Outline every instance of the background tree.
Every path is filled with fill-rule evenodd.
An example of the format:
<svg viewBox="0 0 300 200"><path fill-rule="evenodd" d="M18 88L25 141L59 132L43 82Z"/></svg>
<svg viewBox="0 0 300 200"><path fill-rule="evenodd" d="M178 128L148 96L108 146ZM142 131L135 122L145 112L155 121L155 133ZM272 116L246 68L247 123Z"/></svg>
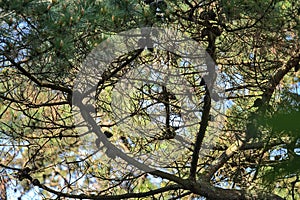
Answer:
<svg viewBox="0 0 300 200"><path fill-rule="evenodd" d="M177 199L203 198L210 199L298 199L300 194L299 171L299 129L297 125L299 118L299 15L300 5L297 0L287 1L272 0L268 1L217 0L213 1L169 1L165 0L147 1L134 0L94 1L59 1L11 0L0 2L1 29L0 34L1 63L0 70L0 98L1 190L10 190L7 195L19 197L34 194L43 199L59 198L96 199L126 199L130 198ZM89 111L85 105L80 109L87 116L97 119L90 129L75 129L74 117L71 109L74 81L82 63L91 51L107 38L120 32L134 28L152 26L164 28L172 26L205 47L212 60L219 66L218 73L223 77L219 83L225 87L226 102L223 114L215 112L213 105L221 97L217 97L207 89L209 83L200 77L193 65L182 65L184 60L174 53L155 49L150 41L146 41L146 48L134 51L115 59L103 74L97 88L95 113ZM127 102L116 103L113 97L114 87L136 67L148 64L161 63L162 59L173 70L182 70L182 76L192 85L199 116L198 120L187 127L170 126L171 117L180 116L180 96L159 84L142 84L125 93ZM94 133L98 131L99 126L111 142L124 152L133 156L146 155L160 166L156 171L142 172L126 162L122 162L109 153L109 149L102 148ZM184 130L191 143L174 152L167 148L177 133ZM162 105L165 113L164 120L150 123L148 106ZM117 120L114 106L126 106L126 115ZM210 134L217 131L219 136L213 138L212 152L204 149L210 138ZM161 159L164 152L170 159L166 165ZM148 135L134 134L140 130L145 131L146 126ZM213 76L216 71L207 71Z"/></svg>

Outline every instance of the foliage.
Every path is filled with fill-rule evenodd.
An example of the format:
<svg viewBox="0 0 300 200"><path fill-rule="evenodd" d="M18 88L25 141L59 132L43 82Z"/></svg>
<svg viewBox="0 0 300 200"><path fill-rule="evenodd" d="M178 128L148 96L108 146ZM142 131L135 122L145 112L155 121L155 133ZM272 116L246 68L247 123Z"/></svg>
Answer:
<svg viewBox="0 0 300 200"><path fill-rule="evenodd" d="M1 171L0 193L7 189L8 200L11 196L24 197L34 194L39 199L143 199L200 199L295 199L300 198L299 167L299 91L299 64L300 5L298 1L274 0L262 1L229 0L198 1L140 0L66 0L39 1L35 0L1 0L0 5L0 105L0 163ZM204 63L192 63L187 59L173 52L156 48L155 43L147 38L136 42L146 47L117 57L95 79L99 80L95 93L96 99L83 105L74 105L76 78L91 52L122 31L144 27L159 27L163 29L172 27L204 48L211 59L205 59L204 64L209 69L201 74L197 68ZM124 160L127 155L156 170L142 170ZM225 92L219 95L210 89L208 76ZM103 146L106 139L121 151L123 156L113 154L111 149ZM181 76L167 76L160 72L163 67ZM219 66L214 70L211 60ZM176 122L185 118L188 123ZM100 140L103 132L107 138ZM179 89L184 86L185 91Z"/></svg>

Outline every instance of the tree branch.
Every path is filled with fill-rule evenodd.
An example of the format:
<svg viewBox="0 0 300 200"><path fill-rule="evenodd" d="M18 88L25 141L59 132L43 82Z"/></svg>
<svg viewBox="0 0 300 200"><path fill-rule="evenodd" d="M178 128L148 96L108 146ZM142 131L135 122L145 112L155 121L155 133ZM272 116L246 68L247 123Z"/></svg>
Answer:
<svg viewBox="0 0 300 200"><path fill-rule="evenodd" d="M8 59L9 63L10 62L25 76L31 80L39 86L42 87L51 88L49 89L57 90L68 93L68 94L72 94L72 90L68 88L64 87L44 81L40 81L29 72L22 67L21 65L24 61L16 63L13 58L11 58L6 54L3 55Z"/></svg>
<svg viewBox="0 0 300 200"><path fill-rule="evenodd" d="M273 94L276 87L287 73L291 70L298 64L300 60L300 56L298 55L295 57L290 58L286 64L276 73L274 75L269 81L269 87L263 94L262 103L258 108L256 112L256 114L258 114L264 112L267 106L266 106L269 102ZM236 152L243 148L244 148L246 141L238 140L236 142L229 147L228 147L226 151L221 154L207 169L205 173L205 177L209 180L217 170L225 164L235 153Z"/></svg>
<svg viewBox="0 0 300 200"><path fill-rule="evenodd" d="M204 103L202 115L200 124L200 128L197 134L196 143L195 141L194 150L192 156L191 166L190 171L190 178L191 180L195 180L196 178L196 173L199 156L200 149L204 138L205 136L206 129L208 125L210 109L211 107L211 100L210 95L208 89L206 89L206 93L204 99Z"/></svg>

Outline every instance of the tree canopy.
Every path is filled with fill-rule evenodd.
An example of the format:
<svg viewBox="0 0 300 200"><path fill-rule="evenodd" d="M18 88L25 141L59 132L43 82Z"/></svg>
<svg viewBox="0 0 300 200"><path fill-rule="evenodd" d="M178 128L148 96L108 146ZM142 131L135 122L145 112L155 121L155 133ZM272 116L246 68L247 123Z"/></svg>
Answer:
<svg viewBox="0 0 300 200"><path fill-rule="evenodd" d="M31 197L35 199L270 199L300 199L300 132L299 128L300 110L299 68L300 64L300 3L296 0L209 0L96 0L1 0L0 5L0 149L0 199L21 199Z"/></svg>

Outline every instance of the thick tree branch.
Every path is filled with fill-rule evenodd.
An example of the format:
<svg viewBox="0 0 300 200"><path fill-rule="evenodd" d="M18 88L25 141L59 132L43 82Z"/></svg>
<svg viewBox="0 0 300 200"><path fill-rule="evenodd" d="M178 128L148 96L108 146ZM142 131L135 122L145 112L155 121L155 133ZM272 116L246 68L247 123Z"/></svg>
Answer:
<svg viewBox="0 0 300 200"><path fill-rule="evenodd" d="M299 63L300 59L299 55L295 56L297 57L293 57L280 69L274 75L269 81L269 86L263 94L262 103L258 108L256 112L256 114L258 114L264 112L274 92L276 87L287 73L291 70ZM221 167L238 151L245 146L245 141L239 140L238 140L233 144L215 160L207 170L205 175L208 180L212 177L215 172Z"/></svg>
<svg viewBox="0 0 300 200"><path fill-rule="evenodd" d="M211 200L262 200L260 199L269 200L283 200L283 198L273 194L265 193L261 191L257 191L253 193L252 191L239 190L233 189L224 189L217 187L211 185L208 181L199 179L201 180L195 182L191 181L187 181L185 185L185 189L187 189L191 191L196 194L206 197L206 199Z"/></svg>
<svg viewBox="0 0 300 200"><path fill-rule="evenodd" d="M37 186L53 194L55 194L60 197L66 197L80 199L84 199L103 200L117 200L122 199L141 198L151 196L153 195L162 193L173 190L177 190L181 188L177 185L171 185L154 190L150 190L146 192L134 193L130 193L118 195L90 195L80 194L78 195L67 193L54 190L40 183L35 178L32 182Z"/></svg>
<svg viewBox="0 0 300 200"><path fill-rule="evenodd" d="M197 134L196 141L195 143L193 152L192 157L190 172L190 178L191 180L195 180L196 176L197 164L198 164L199 154L202 143L205 136L205 133L208 125L210 109L211 107L211 100L210 95L208 89L206 89L206 93L204 99L204 103L202 115L200 124L200 128Z"/></svg>

